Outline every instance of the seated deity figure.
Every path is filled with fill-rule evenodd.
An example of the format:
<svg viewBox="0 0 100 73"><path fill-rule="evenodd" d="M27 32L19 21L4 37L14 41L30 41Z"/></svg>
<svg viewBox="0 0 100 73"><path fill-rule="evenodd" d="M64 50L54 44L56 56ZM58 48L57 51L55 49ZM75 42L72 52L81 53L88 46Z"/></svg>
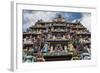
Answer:
<svg viewBox="0 0 100 73"><path fill-rule="evenodd" d="M27 54L28 55L33 55L34 49L33 51L32 47L29 47Z"/></svg>
<svg viewBox="0 0 100 73"><path fill-rule="evenodd" d="M59 43L55 48L55 52L62 51L63 49L61 45Z"/></svg>
<svg viewBox="0 0 100 73"><path fill-rule="evenodd" d="M50 48L50 53L54 52L53 47L52 45Z"/></svg>
<svg viewBox="0 0 100 73"><path fill-rule="evenodd" d="M66 44L64 47L64 51L67 52L68 52Z"/></svg>
<svg viewBox="0 0 100 73"><path fill-rule="evenodd" d="M63 35L63 39L65 39L65 35Z"/></svg>
<svg viewBox="0 0 100 73"><path fill-rule="evenodd" d="M65 34L65 38L70 40L71 38L70 34Z"/></svg>
<svg viewBox="0 0 100 73"><path fill-rule="evenodd" d="M26 45L28 39L27 35L23 40L23 41Z"/></svg>
<svg viewBox="0 0 100 73"><path fill-rule="evenodd" d="M33 40L32 36L31 35L29 39L28 38L28 43L33 43L32 39Z"/></svg>
<svg viewBox="0 0 100 73"><path fill-rule="evenodd" d="M73 45L74 44L68 44L68 48L67 49L69 53L74 54L76 53L76 51Z"/></svg>
<svg viewBox="0 0 100 73"><path fill-rule="evenodd" d="M57 36L57 39L61 39L62 37L59 33Z"/></svg>
<svg viewBox="0 0 100 73"><path fill-rule="evenodd" d="M91 51L90 48L86 45L85 45L83 49L83 53L89 53L90 55Z"/></svg>
<svg viewBox="0 0 100 73"><path fill-rule="evenodd" d="M57 39L56 38L54 34L53 39Z"/></svg>
<svg viewBox="0 0 100 73"><path fill-rule="evenodd" d="M44 62L45 60L43 56L43 55L44 54L39 51L36 56L36 62Z"/></svg>

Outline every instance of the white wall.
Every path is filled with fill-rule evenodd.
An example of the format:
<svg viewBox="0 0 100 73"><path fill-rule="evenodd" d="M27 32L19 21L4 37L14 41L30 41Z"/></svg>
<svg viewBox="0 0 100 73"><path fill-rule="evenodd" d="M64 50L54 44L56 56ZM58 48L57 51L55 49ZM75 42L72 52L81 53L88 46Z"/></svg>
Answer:
<svg viewBox="0 0 100 73"><path fill-rule="evenodd" d="M11 46L10 41L11 43L10 39L11 41L10 36L10 27L11 29L10 22L10 16L11 18L10 9L10 1L12 0L0 0L0 73L5 73L3 72L8 73L12 72L8 69L10 69L10 55L11 57L10 52L10 44ZM86 72L91 73L99 73L100 65L99 60L100 62L100 52L99 54L100 48L99 44L100 42L99 43L100 38L99 40L100 35L99 30L100 32L100 27L99 22L100 24L99 18L100 20L100 16L99 12L100 14L100 9L99 0L75 0L74 1L73 3L77 5L90 6L95 6L97 7L97 11L98 15L97 14L98 22L96 36L95 40L98 42L96 43L97 45L96 47L98 51L97 54L98 52L98 66L96 67L90 67L74 68L70 68L51 70L52 69L44 71L39 71L39 69L36 73L38 72L41 73L39 72L43 73L41 72L45 73L49 72L50 73L52 72L55 73L53 72L58 73L69 73L67 72L72 73L81 73L79 72L84 73L88 73ZM67 5L71 4L66 1L68 0L30 0L33 1L36 3L47 4L53 4L63 5ZM73 1L74 0L69 0L69 1Z"/></svg>

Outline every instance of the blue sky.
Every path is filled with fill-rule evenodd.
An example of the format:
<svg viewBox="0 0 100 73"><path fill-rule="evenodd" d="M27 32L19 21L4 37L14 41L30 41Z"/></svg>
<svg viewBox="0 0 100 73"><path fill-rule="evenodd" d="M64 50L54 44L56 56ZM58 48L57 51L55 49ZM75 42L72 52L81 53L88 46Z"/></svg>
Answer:
<svg viewBox="0 0 100 73"><path fill-rule="evenodd" d="M44 21L52 21L53 18L57 17L58 14L62 15L65 19L66 21L71 22L76 22L74 21L79 20L82 24L83 25L90 31L91 31L91 22L90 24L91 20L91 13L77 12L60 12L46 11L41 11L27 10L23 10L23 31L27 31L25 30L32 25L34 25L35 24L37 20L42 19Z"/></svg>

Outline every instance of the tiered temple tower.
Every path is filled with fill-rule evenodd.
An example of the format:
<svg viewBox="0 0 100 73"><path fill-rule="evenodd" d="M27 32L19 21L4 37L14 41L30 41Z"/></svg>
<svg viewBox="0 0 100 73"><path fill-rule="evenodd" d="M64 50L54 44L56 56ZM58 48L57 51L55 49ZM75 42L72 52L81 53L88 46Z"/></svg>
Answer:
<svg viewBox="0 0 100 73"><path fill-rule="evenodd" d="M35 56L36 52L37 54L39 50L40 51L43 53L43 57L44 57L46 61L51 61L68 60L76 59L78 60L82 59L81 55L82 55L83 52L84 54L84 50L82 50L86 47L89 48L90 51L91 39L90 41L91 37L91 33L79 22L78 21L74 23L70 22L68 22L60 15L59 15L51 21L46 22L42 20L43 19L37 21L35 24L36 25L33 25L27 29L27 32L23 32L23 51L26 48L32 50L34 50L32 54L30 55ZM52 55L48 53L57 53L53 51L57 51L59 52L55 55L50 56ZM44 47L47 47L46 50ZM59 51L60 49L60 53ZM46 46L45 45L46 43ZM73 48L75 49L72 49Z"/></svg>

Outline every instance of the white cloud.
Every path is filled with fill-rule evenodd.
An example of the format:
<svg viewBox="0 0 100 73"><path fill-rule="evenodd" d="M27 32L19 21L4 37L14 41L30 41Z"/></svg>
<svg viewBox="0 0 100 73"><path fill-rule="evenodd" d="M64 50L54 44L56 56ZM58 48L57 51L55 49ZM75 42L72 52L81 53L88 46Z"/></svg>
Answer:
<svg viewBox="0 0 100 73"><path fill-rule="evenodd" d="M57 12L42 12L38 11L40 12L33 13L33 19L35 20L44 19L42 20L47 21L51 20L56 16Z"/></svg>
<svg viewBox="0 0 100 73"><path fill-rule="evenodd" d="M59 15L59 12L54 12L40 11L34 11L30 12L26 11L24 13L24 20L23 27L23 31L27 31L25 30L32 25L33 25L40 19L42 19L44 21L50 21L57 16L58 13ZM91 14L87 13L83 13L82 16L82 18L73 20L72 22L76 22L77 20L81 22L83 26L85 26L91 33ZM70 17L69 18L70 15L66 13L66 15L69 19Z"/></svg>
<svg viewBox="0 0 100 73"><path fill-rule="evenodd" d="M23 29L25 32L26 30L26 29L32 25L33 25L38 21L36 20L42 19L44 21L50 21L51 20L56 16L57 12L46 12L36 11L32 11L34 12L29 13L31 12L25 12L24 15L24 19L26 22L25 24L24 22Z"/></svg>
<svg viewBox="0 0 100 73"><path fill-rule="evenodd" d="M83 14L82 15L82 19L81 17L80 21L84 27L85 26L91 33L91 14L87 13Z"/></svg>

